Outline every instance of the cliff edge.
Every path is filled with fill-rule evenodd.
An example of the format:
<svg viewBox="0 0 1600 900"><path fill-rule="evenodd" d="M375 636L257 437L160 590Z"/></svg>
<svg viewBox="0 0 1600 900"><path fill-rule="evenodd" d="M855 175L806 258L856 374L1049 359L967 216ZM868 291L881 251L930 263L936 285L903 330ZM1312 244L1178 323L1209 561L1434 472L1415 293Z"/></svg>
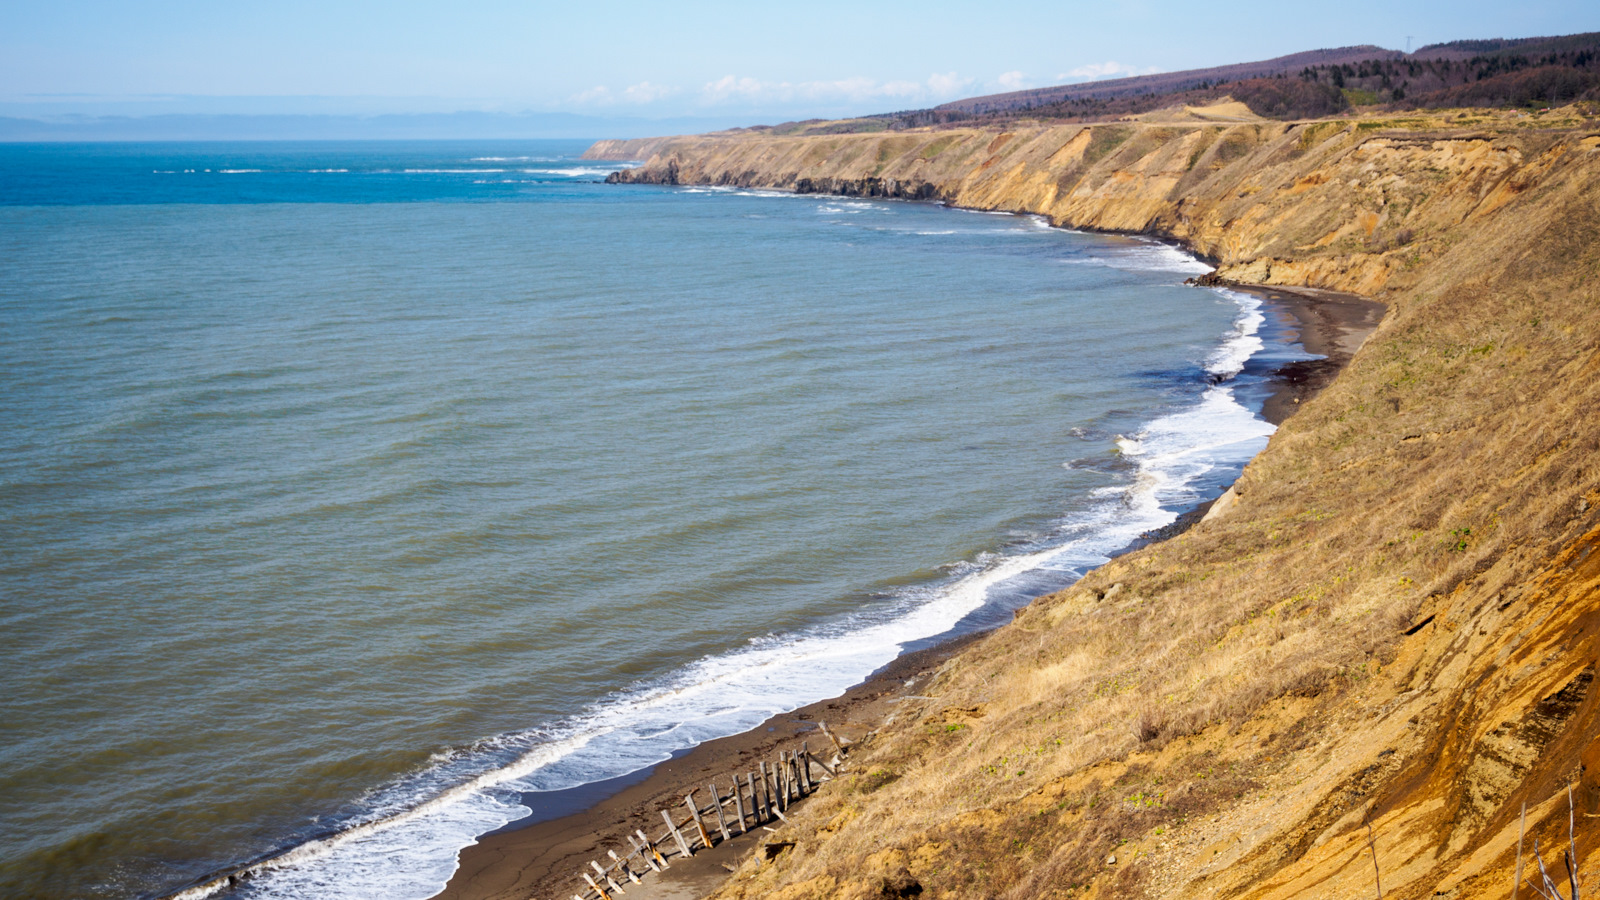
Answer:
<svg viewBox="0 0 1600 900"><path fill-rule="evenodd" d="M1287 421L1235 484L1231 506L1176 537L1118 558L1068 590L1042 599L950 661L860 749L854 769L797 810L769 849L739 866L718 897L943 897L1510 897L1520 834L1529 873L1534 840L1561 881L1571 790L1578 879L1585 892L1600 889L1600 704L1592 683L1600 645L1600 302L1600 123L1566 109L1540 116L1476 111L1408 118L1235 125L1122 123L995 132L958 130L788 138L746 133L595 145L590 157L646 159L614 181L728 185L916 199L1044 215L1057 225L1169 236L1214 259L1225 280L1358 291L1386 302L1386 318L1336 381Z"/></svg>

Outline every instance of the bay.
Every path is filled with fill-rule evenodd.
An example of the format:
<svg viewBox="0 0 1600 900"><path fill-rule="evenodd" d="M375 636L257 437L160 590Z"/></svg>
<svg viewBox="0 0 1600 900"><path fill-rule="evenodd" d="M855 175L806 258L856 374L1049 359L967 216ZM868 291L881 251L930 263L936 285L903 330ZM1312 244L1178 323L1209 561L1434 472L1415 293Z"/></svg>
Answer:
<svg viewBox="0 0 1600 900"><path fill-rule="evenodd" d="M1266 360L1293 356L1254 299L1180 285L1205 266L1157 242L1063 232L1036 220L915 204L731 190L610 186L576 142L0 146L0 532L0 894L51 897L155 895L261 856L298 848L241 893L258 897L427 896L447 879L460 845L522 814L518 791L554 790L622 774L849 686L907 646L990 624L1221 489L1272 431L1257 415Z"/></svg>

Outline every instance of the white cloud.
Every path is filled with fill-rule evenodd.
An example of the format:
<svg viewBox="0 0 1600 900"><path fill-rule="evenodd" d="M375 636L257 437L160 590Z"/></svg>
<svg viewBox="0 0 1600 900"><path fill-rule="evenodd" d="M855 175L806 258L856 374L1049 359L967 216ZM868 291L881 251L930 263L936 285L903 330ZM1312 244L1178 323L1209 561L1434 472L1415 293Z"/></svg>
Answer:
<svg viewBox="0 0 1600 900"><path fill-rule="evenodd" d="M952 73L931 75L925 82L898 80L882 82L862 76L830 81L765 81L753 78L730 75L705 84L701 91L701 102L708 105L724 105L734 103L850 102L859 103L876 101L919 102L936 99L949 99L973 83L974 79L961 77Z"/></svg>
<svg viewBox="0 0 1600 900"><path fill-rule="evenodd" d="M679 89L675 87L653 84L647 80L625 88L623 92L623 102L641 104L654 102L677 93Z"/></svg>
<svg viewBox="0 0 1600 900"><path fill-rule="evenodd" d="M997 83L1003 88L1008 91L1022 90L1030 86L1023 72L1017 71L1009 71L998 76Z"/></svg>
<svg viewBox="0 0 1600 900"><path fill-rule="evenodd" d="M702 97L709 102L716 103L735 98L755 98L772 90L773 86L748 77L738 78L732 75L728 75L716 81L707 83L702 90Z"/></svg>
<svg viewBox="0 0 1600 900"><path fill-rule="evenodd" d="M1056 77L1061 80L1095 80L1109 78L1125 77L1158 73L1162 71L1159 67L1140 68L1113 61L1089 64L1077 67Z"/></svg>
<svg viewBox="0 0 1600 900"><path fill-rule="evenodd" d="M611 92L606 86L598 86L578 93L569 98L569 102L581 105L605 105L616 101Z"/></svg>
<svg viewBox="0 0 1600 900"><path fill-rule="evenodd" d="M968 88L974 80L970 78L961 78L954 71L946 74L935 74L930 76L927 83L930 91L935 97L943 97L948 98Z"/></svg>
<svg viewBox="0 0 1600 900"><path fill-rule="evenodd" d="M678 88L655 84L648 81L644 81L615 92L603 85L580 92L570 97L569 102L582 106L606 106L618 104L644 105L652 103L680 92Z"/></svg>
<svg viewBox="0 0 1600 900"><path fill-rule="evenodd" d="M913 97L921 95L925 90L925 86L917 82L907 81L891 81L883 84L880 89L881 95L887 97Z"/></svg>
<svg viewBox="0 0 1600 900"><path fill-rule="evenodd" d="M601 84L570 96L567 103L579 107L607 107L628 106L665 108L672 97L683 95L678 102L690 102L701 107L764 107L774 111L784 108L795 114L811 114L808 110L839 112L853 105L858 112L881 112L932 105L976 92L977 79L951 72L931 74L925 81L899 80L881 81L865 77L801 81L767 80L730 74L702 85L698 91L644 81L620 89ZM1010 89L1013 82L1005 79L1024 77L1019 73L1006 73L1001 82Z"/></svg>

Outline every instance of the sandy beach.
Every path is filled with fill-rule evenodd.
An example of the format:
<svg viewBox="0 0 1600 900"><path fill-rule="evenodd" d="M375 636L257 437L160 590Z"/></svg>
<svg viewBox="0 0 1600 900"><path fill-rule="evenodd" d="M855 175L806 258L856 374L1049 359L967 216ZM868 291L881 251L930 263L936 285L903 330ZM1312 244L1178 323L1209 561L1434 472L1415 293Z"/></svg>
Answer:
<svg viewBox="0 0 1600 900"><path fill-rule="evenodd" d="M1295 340L1308 352L1325 358L1291 363L1280 368L1274 375L1274 388L1262 411L1263 418L1275 425L1281 425L1298 406L1320 392L1344 367L1381 320L1385 308L1382 303L1354 294L1313 288L1239 285L1229 285L1228 289L1249 293L1262 298L1290 314L1298 325Z"/></svg>

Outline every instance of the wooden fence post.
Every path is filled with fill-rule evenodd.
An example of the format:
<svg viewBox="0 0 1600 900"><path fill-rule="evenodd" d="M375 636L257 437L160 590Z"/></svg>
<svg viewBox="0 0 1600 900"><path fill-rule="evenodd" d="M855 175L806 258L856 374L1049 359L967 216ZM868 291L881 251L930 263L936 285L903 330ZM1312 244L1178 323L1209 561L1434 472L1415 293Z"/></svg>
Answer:
<svg viewBox="0 0 1600 900"><path fill-rule="evenodd" d="M613 850L608 849L607 852L614 862L629 879L633 884L640 884L642 883L638 875L633 872L629 864Z"/></svg>
<svg viewBox="0 0 1600 900"><path fill-rule="evenodd" d="M746 820L746 815L743 802L742 791L739 781L739 777L736 772L732 777L733 783L733 797L735 804L740 834L745 834L748 830Z"/></svg>
<svg viewBox="0 0 1600 900"><path fill-rule="evenodd" d="M829 729L825 722L819 722L818 725L823 734L832 742L841 757L848 755L845 747L841 742Z"/></svg>
<svg viewBox="0 0 1600 900"><path fill-rule="evenodd" d="M782 770L782 755L780 751L772 769L773 785L773 790L776 802L775 808L781 811L787 807L787 800Z"/></svg>
<svg viewBox="0 0 1600 900"><path fill-rule="evenodd" d="M644 849L653 860L663 869L670 867L665 857L658 848L655 842L652 842L645 832L641 829L636 829L636 833L643 845Z"/></svg>
<svg viewBox="0 0 1600 900"><path fill-rule="evenodd" d="M589 885L599 896L600 900L610 900L609 896L603 888L590 876L588 872L581 872L582 876Z"/></svg>
<svg viewBox="0 0 1600 900"><path fill-rule="evenodd" d="M782 809L782 802L778 787L776 766L769 772L763 764L763 789L767 796L769 803L769 809L774 812Z"/></svg>
<svg viewBox="0 0 1600 900"><path fill-rule="evenodd" d="M685 797L685 802L689 809L703 846L708 849L712 846L711 842L694 799L694 793L692 789Z"/></svg>
<svg viewBox="0 0 1600 900"><path fill-rule="evenodd" d="M795 788L791 755L786 752L780 755L780 766L783 777L782 786L784 803L782 808L786 810L792 805Z"/></svg>
<svg viewBox="0 0 1600 900"><path fill-rule="evenodd" d="M709 784L712 797L712 806L715 811L719 829L724 842L732 839L726 823L722 807L724 802L716 788L714 781Z"/></svg>
<svg viewBox="0 0 1600 900"><path fill-rule="evenodd" d="M779 788L781 797L780 808L787 810L792 803L793 783L792 768L788 754L784 751L780 751L777 769L779 776Z"/></svg>
<svg viewBox="0 0 1600 900"><path fill-rule="evenodd" d="M763 818L769 821L772 817L771 812L773 807L774 797L768 789L768 775L765 761L759 761L758 766L760 774L760 782L763 799Z"/></svg>
<svg viewBox="0 0 1600 900"><path fill-rule="evenodd" d="M662 868L653 857L649 848L641 846L636 838L632 835L628 835L628 839L630 843L641 856L646 865L653 871L660 873Z"/></svg>
<svg viewBox="0 0 1600 900"><path fill-rule="evenodd" d="M665 810L661 810L661 815L666 822L671 833L675 839L683 857L691 857L692 853L687 842L678 828L669 812Z"/></svg>
<svg viewBox="0 0 1600 900"><path fill-rule="evenodd" d="M602 868L598 862L591 860L590 864L605 882L615 891L620 895L625 893L622 887L615 881L611 878L606 869Z"/></svg>

